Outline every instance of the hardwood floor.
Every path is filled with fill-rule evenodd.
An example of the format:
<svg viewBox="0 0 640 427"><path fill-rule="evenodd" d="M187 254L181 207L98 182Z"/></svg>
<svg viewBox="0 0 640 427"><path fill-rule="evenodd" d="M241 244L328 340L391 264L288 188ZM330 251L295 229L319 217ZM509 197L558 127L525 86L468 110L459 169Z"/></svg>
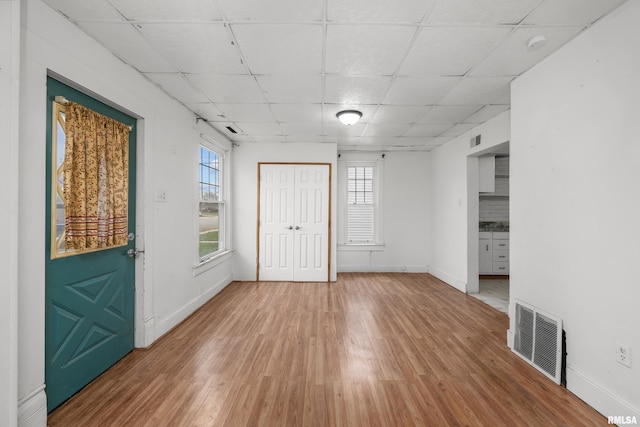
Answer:
<svg viewBox="0 0 640 427"><path fill-rule="evenodd" d="M606 424L606 419L564 388L558 386L513 354L506 346L507 316L426 274L343 274L333 283L235 282L147 350L135 350L49 416L49 426L234 426L255 425L282 426L314 425L323 426L436 426L457 425L480 426L585 426Z"/></svg>

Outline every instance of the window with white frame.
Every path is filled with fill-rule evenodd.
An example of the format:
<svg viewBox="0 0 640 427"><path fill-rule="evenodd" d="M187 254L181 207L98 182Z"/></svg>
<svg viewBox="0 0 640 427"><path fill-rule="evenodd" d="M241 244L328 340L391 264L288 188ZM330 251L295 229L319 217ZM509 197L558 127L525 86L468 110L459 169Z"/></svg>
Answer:
<svg viewBox="0 0 640 427"><path fill-rule="evenodd" d="M225 250L225 216L224 157L223 151L208 144L199 146L199 160L198 167L199 171L198 190L199 195L198 206L198 243L199 263L204 262L221 252Z"/></svg>
<svg viewBox="0 0 640 427"><path fill-rule="evenodd" d="M380 206L381 197L380 178L382 166L380 161L345 161L341 168L343 179L343 191L342 202L344 207L342 233L341 242L345 245L382 245L381 230L382 217Z"/></svg>

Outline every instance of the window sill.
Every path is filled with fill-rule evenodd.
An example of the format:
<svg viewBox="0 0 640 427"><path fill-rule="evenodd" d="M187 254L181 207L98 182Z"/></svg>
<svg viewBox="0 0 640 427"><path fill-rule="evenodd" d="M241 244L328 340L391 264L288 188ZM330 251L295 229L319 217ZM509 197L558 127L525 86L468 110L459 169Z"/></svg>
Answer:
<svg viewBox="0 0 640 427"><path fill-rule="evenodd" d="M385 249L385 244L338 244L338 251L359 251L363 252L384 251Z"/></svg>
<svg viewBox="0 0 640 427"><path fill-rule="evenodd" d="M234 250L226 250L193 266L193 275L194 277L199 275L231 259L232 254Z"/></svg>

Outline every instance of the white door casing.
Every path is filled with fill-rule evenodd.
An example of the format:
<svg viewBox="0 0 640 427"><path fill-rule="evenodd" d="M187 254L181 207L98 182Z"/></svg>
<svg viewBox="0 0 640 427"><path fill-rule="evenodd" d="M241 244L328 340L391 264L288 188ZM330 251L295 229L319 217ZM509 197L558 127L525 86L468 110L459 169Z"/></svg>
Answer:
<svg viewBox="0 0 640 427"><path fill-rule="evenodd" d="M260 164L260 199L258 276L259 280L290 281L327 281L329 277L329 205L330 165L321 164Z"/></svg>

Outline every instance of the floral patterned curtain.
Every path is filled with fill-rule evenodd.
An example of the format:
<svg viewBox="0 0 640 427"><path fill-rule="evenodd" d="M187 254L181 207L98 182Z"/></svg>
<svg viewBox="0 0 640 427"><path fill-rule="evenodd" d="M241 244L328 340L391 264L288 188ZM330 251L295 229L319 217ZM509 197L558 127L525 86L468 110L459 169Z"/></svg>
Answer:
<svg viewBox="0 0 640 427"><path fill-rule="evenodd" d="M66 134L64 168L65 225L66 229L65 243L67 249L82 250L127 245L128 223L128 146L129 130L128 126L70 101L65 107L66 123Z"/></svg>

